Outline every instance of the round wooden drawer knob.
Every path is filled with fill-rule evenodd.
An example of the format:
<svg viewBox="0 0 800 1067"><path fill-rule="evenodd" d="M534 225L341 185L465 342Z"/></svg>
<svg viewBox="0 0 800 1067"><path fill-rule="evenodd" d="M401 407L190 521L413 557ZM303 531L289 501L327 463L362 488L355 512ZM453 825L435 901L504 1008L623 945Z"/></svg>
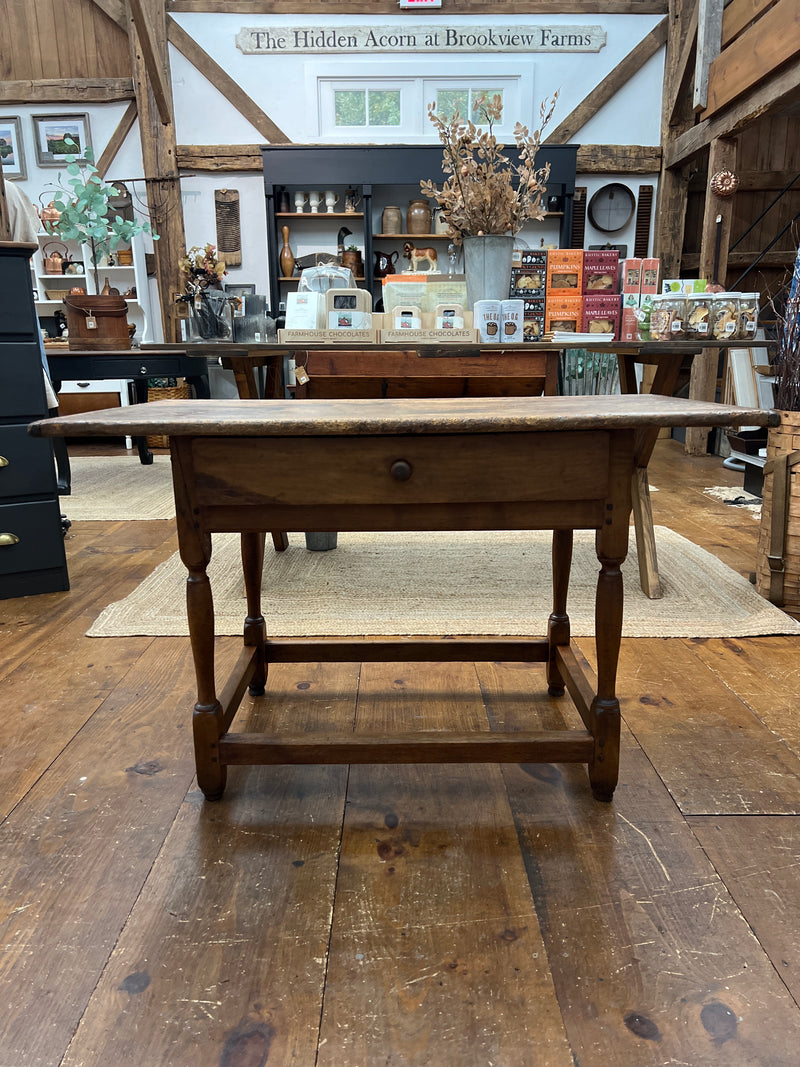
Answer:
<svg viewBox="0 0 800 1067"><path fill-rule="evenodd" d="M395 480L401 481L405 481L409 480L413 472L413 468L411 464L404 460L398 460L393 462L390 468L390 473Z"/></svg>

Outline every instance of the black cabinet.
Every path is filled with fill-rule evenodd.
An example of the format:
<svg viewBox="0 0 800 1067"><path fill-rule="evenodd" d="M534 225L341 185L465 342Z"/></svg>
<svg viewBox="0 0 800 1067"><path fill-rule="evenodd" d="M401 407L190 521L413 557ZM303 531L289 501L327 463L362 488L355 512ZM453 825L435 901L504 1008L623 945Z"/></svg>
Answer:
<svg viewBox="0 0 800 1067"><path fill-rule="evenodd" d="M313 225L315 234L324 228L326 249L335 251L337 233L343 224L352 229L354 242L363 249L365 276L362 283L372 293L374 289L373 250L390 251L399 234L387 238L380 234L380 219L384 206L397 203L396 199L386 200L386 194L403 186L408 199L420 198L420 179L429 179L440 185L444 179L441 145L418 146L392 145L262 145L267 221L267 240L271 308L275 314L294 281L281 277L280 260L283 227L289 225L295 243L293 249L304 242L303 235ZM547 145L540 148L536 162L539 168L549 162L550 170L545 203L556 197L560 210L549 214L557 224L559 246L570 247L577 145ZM333 190L339 197L336 213L326 213L324 196L318 213L294 211L294 192ZM355 213L345 214L340 211L347 187L353 189L360 200ZM447 238L439 234L416 235L415 241L440 240L447 249ZM285 189L290 211L280 212L280 195ZM511 160L516 160L518 149L506 146L505 153ZM398 262L395 270L402 271L406 265ZM527 237L535 231L525 229Z"/></svg>
<svg viewBox="0 0 800 1067"><path fill-rule="evenodd" d="M30 258L37 246L0 241L0 599L66 590L69 586L57 490L52 440L28 436L27 424L48 414L38 333L39 328L30 277Z"/></svg>

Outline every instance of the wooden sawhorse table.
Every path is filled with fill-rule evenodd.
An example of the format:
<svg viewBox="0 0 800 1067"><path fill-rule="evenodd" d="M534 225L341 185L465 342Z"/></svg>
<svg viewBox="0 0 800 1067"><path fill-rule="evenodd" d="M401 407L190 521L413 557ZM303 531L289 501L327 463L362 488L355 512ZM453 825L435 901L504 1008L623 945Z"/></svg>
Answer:
<svg viewBox="0 0 800 1067"><path fill-rule="evenodd" d="M209 801L222 796L229 764L452 762L586 762L594 796L610 801L618 778L620 712L615 685L623 612L622 562L627 554L632 480L643 439L660 426L776 424L776 413L646 395L393 401L171 401L64 417L32 424L34 435L145 435L157 426L170 437L180 555L188 570L187 595L188 621L197 681L194 733L198 783ZM279 529L327 530L333 520L337 530L553 529L553 606L543 638L328 638L268 637L260 603L265 531ZM254 695L263 694L269 662L489 660L545 662L549 694L559 695L568 689L586 729L542 732L383 736L308 734L279 737L229 732L246 687ZM243 649L233 675L218 692L214 669L214 610L208 572L212 532L240 531L247 606ZM596 596L597 679L585 672L571 647L567 599L574 529L595 529L599 572Z"/></svg>

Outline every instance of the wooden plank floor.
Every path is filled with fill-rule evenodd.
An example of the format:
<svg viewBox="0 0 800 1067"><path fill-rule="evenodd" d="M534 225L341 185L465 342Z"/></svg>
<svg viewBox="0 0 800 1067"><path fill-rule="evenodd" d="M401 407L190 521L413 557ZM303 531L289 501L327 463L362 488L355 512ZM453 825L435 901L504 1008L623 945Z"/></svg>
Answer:
<svg viewBox="0 0 800 1067"><path fill-rule="evenodd" d="M619 675L623 717L621 781L612 806L593 802L582 766L233 767L224 801L206 805L194 783L190 723L194 684L187 638L88 639L84 632L106 604L124 596L176 548L172 522L74 523L67 538L71 592L0 602L0 679L5 728L0 757L0 1067L141 1065L145 1067L298 1067L604 1065L797 1065L800 1061L800 641L796 638L624 640ZM271 670L267 697L243 704L244 728L380 729L385 725L475 728L574 725L568 702L548 698L541 665L487 664L279 665ZM661 441L651 466L654 516L746 574L754 569L757 525L747 513L703 495L703 486L742 484L716 457L687 458L675 442ZM239 640L218 639L221 669L234 660ZM593 642L580 639L578 651L593 663Z"/></svg>

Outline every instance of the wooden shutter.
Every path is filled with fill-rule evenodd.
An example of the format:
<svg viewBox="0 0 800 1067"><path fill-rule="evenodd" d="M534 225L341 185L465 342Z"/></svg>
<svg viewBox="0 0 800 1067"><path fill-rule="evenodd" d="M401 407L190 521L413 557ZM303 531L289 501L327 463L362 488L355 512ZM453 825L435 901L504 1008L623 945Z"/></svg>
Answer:
<svg viewBox="0 0 800 1067"><path fill-rule="evenodd" d="M650 185L642 185L639 189L636 213L635 234L633 253L634 258L644 258L648 256L654 187Z"/></svg>

